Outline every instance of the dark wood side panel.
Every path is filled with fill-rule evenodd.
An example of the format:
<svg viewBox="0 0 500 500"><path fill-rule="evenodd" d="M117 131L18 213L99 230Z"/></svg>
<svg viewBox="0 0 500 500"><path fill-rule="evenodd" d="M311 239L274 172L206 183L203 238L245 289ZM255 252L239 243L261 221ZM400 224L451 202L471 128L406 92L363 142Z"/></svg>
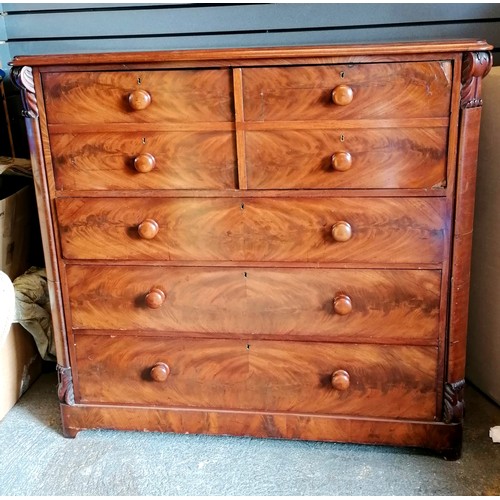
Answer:
<svg viewBox="0 0 500 500"><path fill-rule="evenodd" d="M441 198L343 198L317 199L295 198L279 199L247 198L243 195L239 198L200 199L188 198L167 199L109 198L56 199L63 256L70 259L106 259L184 261L273 261L302 262L441 263L445 257L445 247L449 234L446 200ZM347 241L335 241L332 232L333 224L346 221L351 227L353 236ZM151 219L157 223L158 231L152 239L140 239L138 229L140 224Z"/></svg>
<svg viewBox="0 0 500 500"><path fill-rule="evenodd" d="M476 169L479 125L480 125L481 107L464 110L461 125L462 133L462 144L460 153L457 192L460 203L457 205L453 251L452 280L450 310L448 380L452 382L462 380L465 376L466 334L467 330L470 277L470 266L472 246L472 230L474 214L474 202L476 179ZM467 130L467 138L463 135Z"/></svg>
<svg viewBox="0 0 500 500"><path fill-rule="evenodd" d="M72 315L72 324L74 329L103 329L182 332L198 332L207 336L253 334L282 338L291 336L360 342L425 343L437 345L440 296L440 271L397 271L313 269L205 268L179 268L132 266L109 267L72 265L67 267L67 278ZM160 304L148 304L148 293L158 288L166 295ZM344 304L343 300L349 302L347 310L338 308Z"/></svg>
<svg viewBox="0 0 500 500"><path fill-rule="evenodd" d="M57 360L60 365L69 366L69 359L62 303L60 273L58 265L56 251L56 230L52 223L51 202L42 139L42 135L45 131L45 111L43 102L39 103L37 97L42 94L40 86L40 76L37 70L33 71L30 67L12 69L12 78L16 85L20 88L31 159L41 236L47 276L50 301L52 323Z"/></svg>
<svg viewBox="0 0 500 500"><path fill-rule="evenodd" d="M248 184L249 189L346 188L352 189L401 188L431 189L444 187L446 183L447 128L397 129L365 129L361 121L358 129L310 130L247 131L245 135ZM340 160L338 169L335 163Z"/></svg>
<svg viewBox="0 0 500 500"><path fill-rule="evenodd" d="M141 338L131 336L115 337L76 335L76 347L78 378L77 402L147 404L163 406L186 406L196 408L213 408L320 413L431 420L435 417L435 377L437 357L437 347L382 346L235 340L204 340ZM350 378L348 387L334 388L331 379L336 370L345 370ZM165 380L158 381L152 370L159 362L168 365L169 373Z"/></svg>
<svg viewBox="0 0 500 500"><path fill-rule="evenodd" d="M362 119L408 117L444 117L449 115L452 77L452 67L450 61L437 61L433 62L377 64L359 64L324 66L257 68L243 68L244 109L246 121ZM341 85L349 87L352 92L352 102L339 106L332 101L332 91Z"/></svg>
<svg viewBox="0 0 500 500"><path fill-rule="evenodd" d="M474 52L464 54L462 73L460 136L457 176L455 221L453 241L453 262L451 270L452 275L451 284L447 383L452 384L461 384L465 375L466 339L467 329L469 292L475 192L477 171L477 163L481 110L482 105L481 92L481 81L488 73L492 64L491 54L486 52ZM455 393L462 392L457 389Z"/></svg>
<svg viewBox="0 0 500 500"><path fill-rule="evenodd" d="M173 122L224 122L233 120L231 75L228 69L208 69L206 70L159 71L109 72L82 72L48 73L43 75L43 81L48 123L145 123L166 121ZM150 97L150 104L140 110L132 108L129 102L129 96L135 92L147 93Z"/></svg>

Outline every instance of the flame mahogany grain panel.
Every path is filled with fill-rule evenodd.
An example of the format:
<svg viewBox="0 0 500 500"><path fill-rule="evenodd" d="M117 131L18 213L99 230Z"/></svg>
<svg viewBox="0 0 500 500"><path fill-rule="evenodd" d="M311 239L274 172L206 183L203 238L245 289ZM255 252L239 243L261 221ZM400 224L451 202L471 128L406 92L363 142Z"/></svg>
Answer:
<svg viewBox="0 0 500 500"><path fill-rule="evenodd" d="M96 190L177 189L235 189L237 173L235 143L234 135L229 132L186 132L144 132L139 129L135 132L109 133L55 134L51 135L51 152L57 190ZM134 167L134 159L141 154L151 154L155 160L155 166L152 171L144 173L137 172Z"/></svg>
<svg viewBox="0 0 500 500"><path fill-rule="evenodd" d="M363 119L405 117L444 117L449 115L452 80L452 64L448 61L430 61L432 62L377 64L361 64L322 66L251 68L243 68L243 85L246 121L303 120ZM332 103L332 90L339 85L347 85L352 88L354 96L350 104L341 106Z"/></svg>
<svg viewBox="0 0 500 500"><path fill-rule="evenodd" d="M399 342L410 343L417 341L436 345L438 328L441 275L440 271L397 271L313 269L208 268L183 268L128 266L124 267L71 265L66 269L71 307L73 329L153 330L157 331L202 332L208 335L227 334L266 334L280 338L290 335L329 339L348 338L354 341ZM348 295L352 302L352 313L345 315L335 314L332 300L341 292ZM151 288L160 288L167 298L159 309L147 308L145 297Z"/></svg>
<svg viewBox="0 0 500 500"><path fill-rule="evenodd" d="M437 347L382 346L235 340L204 340L141 338L132 336L112 337L85 335L76 335L79 403L117 403L274 411L306 412L431 420L435 415L435 374L437 362ZM330 379L333 372L339 369L346 370L350 375L350 387L343 391L333 389ZM170 374L165 382L154 382L149 371L158 362L166 363L170 368Z"/></svg>
<svg viewBox="0 0 500 500"><path fill-rule="evenodd" d="M241 199L213 198L141 199L134 198L118 199L63 198L56 200L63 257L73 259L126 259L206 261L254 261L412 263L442 263L448 238L446 200L441 198L392 198L270 199L241 197ZM153 240L143 240L138 237L137 227L144 219L153 219L159 224L159 232ZM332 225L339 221L346 221L351 225L353 234L348 242L335 242L332 236Z"/></svg>
<svg viewBox="0 0 500 500"><path fill-rule="evenodd" d="M166 121L171 122L224 122L233 120L233 105L231 73L227 70L215 69L206 70L110 72L71 72L42 74L48 123L84 124L89 123L145 123ZM137 89L147 91L151 97L151 103L145 110L133 111L128 102L129 94Z"/></svg>
<svg viewBox="0 0 500 500"><path fill-rule="evenodd" d="M437 188L446 186L446 167L448 128L399 129L309 130L285 130L247 131L245 136L246 148L246 160L249 189L344 188L356 189L397 188ZM339 171L332 168L332 154L348 151L352 158L352 165L349 170Z"/></svg>

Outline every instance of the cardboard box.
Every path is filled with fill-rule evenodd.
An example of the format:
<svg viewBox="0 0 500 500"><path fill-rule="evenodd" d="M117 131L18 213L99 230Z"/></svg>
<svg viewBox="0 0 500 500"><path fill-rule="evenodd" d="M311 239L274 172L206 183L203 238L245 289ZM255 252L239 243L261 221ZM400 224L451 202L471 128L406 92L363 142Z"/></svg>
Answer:
<svg viewBox="0 0 500 500"><path fill-rule="evenodd" d="M477 189L476 196L474 237L473 241L467 355L467 364L466 377L477 387L500 405L500 309L498 305L500 301L500 146L498 138L500 127L500 67L494 67L483 81L482 92L483 104L479 150Z"/></svg>
<svg viewBox="0 0 500 500"><path fill-rule="evenodd" d="M0 421L16 403L21 396L30 386L40 374L42 369L42 361L37 349L35 342L30 333L25 330L21 325L13 324L7 337L4 344L0 348Z"/></svg>
<svg viewBox="0 0 500 500"><path fill-rule="evenodd" d="M27 270L31 263L31 250L32 242L37 242L37 236L32 232L37 231L34 191L31 178L14 175L0 175L0 265L0 269L9 276L12 281ZM0 421L39 375L42 368L42 361L31 334L18 324L13 324L5 341L0 347ZM6 159L0 158L0 174L6 165Z"/></svg>
<svg viewBox="0 0 500 500"><path fill-rule="evenodd" d="M28 262L32 225L33 188L27 184L25 179L14 176L0 176L0 269L13 280L28 268Z"/></svg>

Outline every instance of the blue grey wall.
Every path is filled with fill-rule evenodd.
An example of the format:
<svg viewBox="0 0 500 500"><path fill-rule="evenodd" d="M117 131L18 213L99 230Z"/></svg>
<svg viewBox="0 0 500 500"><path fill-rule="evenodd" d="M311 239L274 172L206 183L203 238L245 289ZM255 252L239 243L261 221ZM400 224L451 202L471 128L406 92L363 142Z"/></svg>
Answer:
<svg viewBox="0 0 500 500"><path fill-rule="evenodd" d="M4 3L0 6L4 14L0 18L0 42L0 57L4 68L10 56L29 54L176 49L220 47L241 47L377 42L459 38L480 38L500 47L500 4L316 4L312 3L292 4L281 3L275 4L92 4Z"/></svg>

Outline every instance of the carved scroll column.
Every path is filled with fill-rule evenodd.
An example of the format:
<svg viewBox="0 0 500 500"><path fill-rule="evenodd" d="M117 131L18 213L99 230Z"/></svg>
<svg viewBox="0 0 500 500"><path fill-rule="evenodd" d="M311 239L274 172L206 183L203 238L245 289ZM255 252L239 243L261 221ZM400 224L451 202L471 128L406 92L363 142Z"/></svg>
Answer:
<svg viewBox="0 0 500 500"><path fill-rule="evenodd" d="M32 68L25 66L23 67L14 67L11 72L12 80L21 91L21 95L23 106L22 115L26 118L38 119L39 113L33 79Z"/></svg>
<svg viewBox="0 0 500 500"><path fill-rule="evenodd" d="M74 396L72 375L71 368L58 365L57 364L58 383L58 397L60 402L66 404L73 405L75 401L74 400Z"/></svg>
<svg viewBox="0 0 500 500"><path fill-rule="evenodd" d="M488 73L492 65L492 55L488 52L470 52L463 55L462 74L460 134L460 149L458 153L458 165L456 189L457 208L453 238L453 262L451 287L450 318L448 345L448 371L444 391L443 420L447 423L462 422L464 408L463 397L465 370L465 358L470 276L470 270L476 177L476 173L482 100L481 95L481 81Z"/></svg>
<svg viewBox="0 0 500 500"><path fill-rule="evenodd" d="M481 86L482 80L489 72L492 66L493 61L491 53L487 52L470 52L465 54L463 58L462 73L461 108L469 108L482 106L481 91Z"/></svg>

